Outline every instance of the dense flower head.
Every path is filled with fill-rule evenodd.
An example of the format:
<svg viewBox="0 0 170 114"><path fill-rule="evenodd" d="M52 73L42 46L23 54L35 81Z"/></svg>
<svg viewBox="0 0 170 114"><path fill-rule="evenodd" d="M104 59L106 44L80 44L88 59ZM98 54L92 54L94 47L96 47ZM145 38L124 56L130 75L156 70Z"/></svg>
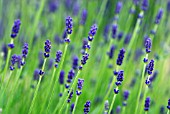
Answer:
<svg viewBox="0 0 170 114"><path fill-rule="evenodd" d="M124 44L129 44L130 41L132 36L131 34L127 34L124 40Z"/></svg>
<svg viewBox="0 0 170 114"><path fill-rule="evenodd" d="M144 11L146 11L148 9L149 5L149 1L147 0L143 0L142 3L141 9Z"/></svg>
<svg viewBox="0 0 170 114"><path fill-rule="evenodd" d="M68 90L69 96L67 102L70 103L73 96L73 91L72 89L70 93Z"/></svg>
<svg viewBox="0 0 170 114"><path fill-rule="evenodd" d="M87 14L88 14L86 9L83 9L82 11L80 24L83 25L85 25L87 18Z"/></svg>
<svg viewBox="0 0 170 114"><path fill-rule="evenodd" d="M64 77L65 73L64 70L61 70L59 78L59 82L60 84L64 84Z"/></svg>
<svg viewBox="0 0 170 114"><path fill-rule="evenodd" d="M84 79L80 79L79 77L77 85L78 90L76 92L77 95L80 95L82 92L81 93L84 81Z"/></svg>
<svg viewBox="0 0 170 114"><path fill-rule="evenodd" d="M58 63L61 61L62 53L62 51L58 50L56 53L56 55L55 62Z"/></svg>
<svg viewBox="0 0 170 114"><path fill-rule="evenodd" d="M145 43L146 53L150 53L151 52L152 42L150 38L146 38Z"/></svg>
<svg viewBox="0 0 170 114"><path fill-rule="evenodd" d="M78 60L79 62L78 56L73 56L72 68L75 70L78 68Z"/></svg>
<svg viewBox="0 0 170 114"><path fill-rule="evenodd" d="M68 88L70 87L70 82L71 84L73 77L74 79L75 73L73 69L71 69L68 74L67 84L65 84L65 87Z"/></svg>
<svg viewBox="0 0 170 114"><path fill-rule="evenodd" d="M12 55L11 59L11 63L10 70L14 70L15 67L14 66L17 61L17 57L19 57L15 54L13 55Z"/></svg>
<svg viewBox="0 0 170 114"><path fill-rule="evenodd" d="M20 19L16 19L18 20L15 20L12 28L11 38L15 38L17 35L20 29L21 22Z"/></svg>
<svg viewBox="0 0 170 114"><path fill-rule="evenodd" d="M24 43L24 45L22 51L22 57L25 58L27 57L28 53L28 43Z"/></svg>
<svg viewBox="0 0 170 114"><path fill-rule="evenodd" d="M154 69L154 60L151 60L148 65L147 68L148 75L151 75Z"/></svg>
<svg viewBox="0 0 170 114"><path fill-rule="evenodd" d="M91 102L89 101L87 101L84 106L84 114L88 114L90 110L90 108Z"/></svg>
<svg viewBox="0 0 170 114"><path fill-rule="evenodd" d="M70 112L73 112L74 107L74 103L72 103L70 107Z"/></svg>
<svg viewBox="0 0 170 114"><path fill-rule="evenodd" d="M113 44L110 48L110 51L108 52L107 53L109 57L109 59L112 59L114 54L115 48L116 48Z"/></svg>
<svg viewBox="0 0 170 114"><path fill-rule="evenodd" d="M112 27L112 38L114 38L115 39L117 35L117 27L118 29L117 24L113 24Z"/></svg>
<svg viewBox="0 0 170 114"><path fill-rule="evenodd" d="M145 106L144 110L147 111L149 111L150 103L150 97L147 97L145 101L145 105L143 106Z"/></svg>
<svg viewBox="0 0 170 114"><path fill-rule="evenodd" d="M122 7L122 2L118 2L116 6L115 13L118 14L119 14Z"/></svg>
<svg viewBox="0 0 170 114"><path fill-rule="evenodd" d="M97 31L97 25L95 24L93 25L92 25L90 30L88 34L88 40L91 41L92 41Z"/></svg>
<svg viewBox="0 0 170 114"><path fill-rule="evenodd" d="M35 69L37 70L34 70L33 79L34 80L36 81L37 80L38 82L39 78L39 69Z"/></svg>
<svg viewBox="0 0 170 114"><path fill-rule="evenodd" d="M127 100L129 96L129 91L127 90L125 90L123 95L124 99L123 106L126 106L127 104Z"/></svg>
<svg viewBox="0 0 170 114"><path fill-rule="evenodd" d="M46 58L47 58L51 55L49 55L51 48L51 44L50 40L46 40L45 42L44 51L45 49L44 56Z"/></svg>
<svg viewBox="0 0 170 114"><path fill-rule="evenodd" d="M73 25L73 21L71 17L69 15L66 19L66 30L67 34L71 34L72 32Z"/></svg>
<svg viewBox="0 0 170 114"><path fill-rule="evenodd" d="M155 20L155 24L159 24L163 15L163 9L159 9L159 10L156 16Z"/></svg>
<svg viewBox="0 0 170 114"><path fill-rule="evenodd" d="M117 82L115 83L117 86L121 85L121 84L124 79L124 71L122 70L120 70L117 75Z"/></svg>
<svg viewBox="0 0 170 114"><path fill-rule="evenodd" d="M117 65L121 66L123 62L125 51L125 49L123 47L119 52L117 60Z"/></svg>
<svg viewBox="0 0 170 114"><path fill-rule="evenodd" d="M168 101L168 105L167 107L170 111L170 99Z"/></svg>
<svg viewBox="0 0 170 114"><path fill-rule="evenodd" d="M82 66L83 64L84 66L89 58L89 54L87 53L85 53L82 58L81 62Z"/></svg>

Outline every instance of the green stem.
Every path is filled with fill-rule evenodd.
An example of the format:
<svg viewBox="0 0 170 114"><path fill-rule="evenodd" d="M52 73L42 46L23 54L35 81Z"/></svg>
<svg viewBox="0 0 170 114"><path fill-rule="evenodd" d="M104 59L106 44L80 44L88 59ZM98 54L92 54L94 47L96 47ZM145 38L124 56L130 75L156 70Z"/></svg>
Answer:
<svg viewBox="0 0 170 114"><path fill-rule="evenodd" d="M76 107L78 100L79 96L76 96L76 98L73 110L72 114L76 113L75 112Z"/></svg>
<svg viewBox="0 0 170 114"><path fill-rule="evenodd" d="M33 108L35 103L36 97L37 96L40 85L43 75L41 75L40 74L39 79L34 95L33 100L32 100L30 108L28 114L31 114ZM42 71L44 71L47 58L45 58L44 61L42 68Z"/></svg>
<svg viewBox="0 0 170 114"><path fill-rule="evenodd" d="M140 27L141 18L138 18L136 23L135 28L133 32L132 37L129 44L127 48L127 55L129 54L132 47L136 38L137 33ZM142 10L139 15L144 15L144 12ZM125 58L128 57L128 56L125 56ZM126 60L127 59L125 59L125 60Z"/></svg>
<svg viewBox="0 0 170 114"><path fill-rule="evenodd" d="M54 78L56 71L56 69L55 66L53 72L52 77L50 83L49 89L47 89L47 95L46 95L43 103L42 108L40 112L40 114L42 114L44 108L46 104L48 97L49 96L51 92L50 92L52 88L53 80L54 82Z"/></svg>
<svg viewBox="0 0 170 114"><path fill-rule="evenodd" d="M62 110L63 109L68 98L71 91L69 91L68 96L66 91L64 94L63 99L65 99L63 103L62 101L63 104L60 109L59 112L59 114L61 114ZM76 85L76 83L79 77L81 70L79 70L74 80L72 86L71 84L70 90L74 89Z"/></svg>
<svg viewBox="0 0 170 114"><path fill-rule="evenodd" d="M59 64L59 69L57 75L57 77L54 83L51 96L50 97L49 104L48 102L47 109L47 114L49 112L49 108L52 102L52 99L54 95L55 91L55 85L57 84L60 72L63 66L63 65L65 58L68 46L68 43L66 43L65 48L63 53L63 57L60 59L62 59L60 65Z"/></svg>
<svg viewBox="0 0 170 114"><path fill-rule="evenodd" d="M126 106L123 106L122 113L123 114L125 114Z"/></svg>
<svg viewBox="0 0 170 114"><path fill-rule="evenodd" d="M168 109L167 114L169 114L169 110Z"/></svg>
<svg viewBox="0 0 170 114"><path fill-rule="evenodd" d="M109 109L109 113L107 114L110 114L114 104L117 94L114 94L111 105ZM118 89L118 88L119 87L115 88Z"/></svg>
<svg viewBox="0 0 170 114"><path fill-rule="evenodd" d="M143 70L142 74L141 81L138 94L137 97L136 106L135 110L135 114L137 114L139 103L140 97L142 90L142 86L144 82L144 78L146 66L146 63L144 63ZM148 58L148 54L146 54L146 60Z"/></svg>
<svg viewBox="0 0 170 114"><path fill-rule="evenodd" d="M17 77L13 87L10 91L12 92L10 92L11 94L11 99L10 97L8 103L7 101L6 110L8 114L9 107L10 107L13 100L14 95L17 89L18 80L19 80L23 67L22 65L21 68L17 70L17 74L16 75Z"/></svg>
<svg viewBox="0 0 170 114"><path fill-rule="evenodd" d="M34 106L35 101L39 88L41 81L43 76L40 76L39 79L36 89L34 95L32 102L30 107L29 112L28 114L31 114L32 110Z"/></svg>
<svg viewBox="0 0 170 114"><path fill-rule="evenodd" d="M143 96L142 106L141 104L142 108L140 110L139 114L141 114L144 108L144 104L148 90L149 89L147 84L144 91L144 98ZM147 111L146 110L146 112L147 112Z"/></svg>
<svg viewBox="0 0 170 114"><path fill-rule="evenodd" d="M64 113L68 114L69 104L68 102L66 109L66 112Z"/></svg>

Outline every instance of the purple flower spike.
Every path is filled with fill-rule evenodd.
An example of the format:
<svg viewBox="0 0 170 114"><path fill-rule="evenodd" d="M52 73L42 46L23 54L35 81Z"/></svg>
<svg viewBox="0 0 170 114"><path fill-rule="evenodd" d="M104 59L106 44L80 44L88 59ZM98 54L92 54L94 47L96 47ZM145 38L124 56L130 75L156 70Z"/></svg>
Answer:
<svg viewBox="0 0 170 114"><path fill-rule="evenodd" d="M87 11L88 10L84 9L82 11L80 24L83 25L85 25L87 18Z"/></svg>
<svg viewBox="0 0 170 114"><path fill-rule="evenodd" d="M150 97L147 97L145 101L145 106L144 110L147 111L149 111L150 103Z"/></svg>
<svg viewBox="0 0 170 114"><path fill-rule="evenodd" d="M147 38L145 41L145 43L146 53L150 53L151 52L152 42L150 38Z"/></svg>
<svg viewBox="0 0 170 114"><path fill-rule="evenodd" d="M15 38L17 35L20 29L21 22L20 19L18 19L14 21L14 24L12 28L11 38Z"/></svg>
<svg viewBox="0 0 170 114"><path fill-rule="evenodd" d="M61 85L64 84L64 78L65 72L62 70L60 73L59 82Z"/></svg>
<svg viewBox="0 0 170 114"><path fill-rule="evenodd" d="M154 69L154 60L151 60L147 67L148 76L149 75L151 75Z"/></svg>
<svg viewBox="0 0 170 114"><path fill-rule="evenodd" d="M163 15L163 9L159 9L159 11L157 15L156 14L155 24L159 24Z"/></svg>
<svg viewBox="0 0 170 114"><path fill-rule="evenodd" d="M80 79L79 77L77 85L78 90L76 92L77 95L79 96L82 92L81 93L84 81L84 79Z"/></svg>
<svg viewBox="0 0 170 114"><path fill-rule="evenodd" d="M22 50L22 57L25 58L27 57L28 53L28 43L25 43Z"/></svg>
<svg viewBox="0 0 170 114"><path fill-rule="evenodd" d="M67 34L71 34L72 32L73 25L73 21L71 17L69 15L66 19L66 28Z"/></svg>
<svg viewBox="0 0 170 114"><path fill-rule="evenodd" d="M149 5L149 1L147 0L143 0L142 3L141 9L144 11L146 11L148 9Z"/></svg>
<svg viewBox="0 0 170 114"><path fill-rule="evenodd" d="M49 54L51 49L51 44L50 40L46 40L45 42L44 51L45 49L44 56L46 58L47 58L51 55Z"/></svg>
<svg viewBox="0 0 170 114"><path fill-rule="evenodd" d="M88 114L90 110L90 108L91 102L89 101L87 101L84 106L84 114Z"/></svg>
<svg viewBox="0 0 170 114"><path fill-rule="evenodd" d="M126 49L122 48L119 53L117 60L117 65L121 66L123 62L125 51L125 50Z"/></svg>
<svg viewBox="0 0 170 114"><path fill-rule="evenodd" d="M93 39L97 31L97 25L95 24L93 25L92 25L90 30L88 34L88 40L91 42Z"/></svg>
<svg viewBox="0 0 170 114"><path fill-rule="evenodd" d="M122 2L118 2L116 6L115 13L118 14L119 14L122 7Z"/></svg>

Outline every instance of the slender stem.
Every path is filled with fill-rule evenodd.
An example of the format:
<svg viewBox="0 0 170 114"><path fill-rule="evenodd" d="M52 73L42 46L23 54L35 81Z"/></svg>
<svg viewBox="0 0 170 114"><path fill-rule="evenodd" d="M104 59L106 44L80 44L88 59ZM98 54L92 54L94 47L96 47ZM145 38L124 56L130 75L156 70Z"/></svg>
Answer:
<svg viewBox="0 0 170 114"><path fill-rule="evenodd" d="M133 45L136 38L137 33L140 27L141 18L138 18L136 23L135 28L133 32L132 37L129 44L127 48L127 53L128 51L127 55L130 53L130 49L132 48L132 44ZM139 15L144 15L144 12L142 10ZM125 56L125 58L128 57L128 56ZM125 60L126 60L127 59L125 59Z"/></svg>
<svg viewBox="0 0 170 114"><path fill-rule="evenodd" d="M17 77L13 87L10 91L12 92L10 92L11 94L11 99L10 97L8 103L7 101L6 110L8 114L9 107L10 107L13 100L13 98L17 88L18 81L20 77L23 67L22 65L21 68L17 70L17 74L16 75Z"/></svg>
<svg viewBox="0 0 170 114"><path fill-rule="evenodd" d="M33 109L36 97L37 96L40 85L43 75L40 75L38 83L35 91L33 99L31 103L30 110L29 108L29 113L27 114L31 114L32 110ZM45 58L44 61L42 68L42 71L44 71L47 58Z"/></svg>
<svg viewBox="0 0 170 114"><path fill-rule="evenodd" d="M47 114L49 112L49 108L52 102L52 99L54 95L55 91L55 85L57 84L60 72L63 66L63 65L65 58L68 46L68 43L66 43L65 48L63 53L63 57L61 58L61 62L59 66L59 71L58 69L57 77L54 83L51 96L50 97L49 104L48 102L47 109Z"/></svg>
<svg viewBox="0 0 170 114"><path fill-rule="evenodd" d="M69 104L68 102L66 109L66 112L64 113L68 114Z"/></svg>
<svg viewBox="0 0 170 114"><path fill-rule="evenodd" d="M47 88L47 95L46 95L43 103L42 108L40 112L40 114L42 113L45 106L48 98L51 92L50 92L52 88L53 80L54 82L54 77L56 72L56 68L54 66L54 68L51 80L50 81L50 85L48 90Z"/></svg>
<svg viewBox="0 0 170 114"><path fill-rule="evenodd" d="M144 82L144 78L146 66L146 63L144 63L143 70L142 74L141 81L138 94L137 97L136 106L135 110L135 114L137 114L139 103L140 97L142 90L142 86ZM148 54L146 54L146 60L148 58Z"/></svg>
<svg viewBox="0 0 170 114"><path fill-rule="evenodd" d="M43 76L40 76L36 89L34 95L32 102L30 107L29 112L28 114L31 114L35 101L39 88L41 81Z"/></svg>
<svg viewBox="0 0 170 114"><path fill-rule="evenodd" d="M140 110L139 114L141 114L144 108L144 104L148 90L149 89L147 84L145 87L143 100L142 102L142 106L141 104L142 108ZM147 111L146 110L146 112L147 112Z"/></svg>
<svg viewBox="0 0 170 114"><path fill-rule="evenodd" d="M169 114L169 110L168 109L167 114Z"/></svg>
<svg viewBox="0 0 170 114"><path fill-rule="evenodd" d="M76 113L75 112L76 107L78 100L79 96L77 94L76 98L73 110L72 114Z"/></svg>
<svg viewBox="0 0 170 114"><path fill-rule="evenodd" d="M107 114L110 114L114 104L117 94L114 94L111 105L109 109L109 113ZM115 88L118 89L118 88L119 87Z"/></svg>
<svg viewBox="0 0 170 114"><path fill-rule="evenodd" d="M123 114L125 114L126 106L123 106L122 113Z"/></svg>
<svg viewBox="0 0 170 114"><path fill-rule="evenodd" d="M69 91L68 95L66 95L67 93L65 91L64 95L65 93L65 96L63 96L63 99L65 99L63 103L62 101L63 104L60 109L59 114L61 114L63 108L64 108L66 101L68 98L71 91ZM81 70L79 70L74 80L72 86L71 84L70 90L71 90L75 88L76 84L77 81L80 74Z"/></svg>
<svg viewBox="0 0 170 114"><path fill-rule="evenodd" d="M145 114L148 114L148 111L145 111Z"/></svg>

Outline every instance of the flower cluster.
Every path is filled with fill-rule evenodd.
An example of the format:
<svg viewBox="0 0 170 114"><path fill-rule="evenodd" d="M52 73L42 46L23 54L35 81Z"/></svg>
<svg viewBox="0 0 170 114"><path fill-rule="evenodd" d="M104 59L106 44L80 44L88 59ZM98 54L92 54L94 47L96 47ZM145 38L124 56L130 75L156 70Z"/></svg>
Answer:
<svg viewBox="0 0 170 114"><path fill-rule="evenodd" d="M115 13L118 14L119 14L122 7L122 2L118 2L116 6Z"/></svg>
<svg viewBox="0 0 170 114"><path fill-rule="evenodd" d="M51 49L51 44L50 40L46 40L45 42L44 51L45 49L44 56L46 58L47 58L51 55L49 54Z"/></svg>
<svg viewBox="0 0 170 114"><path fill-rule="evenodd" d="M71 103L70 102L73 96L73 91L72 89L70 93L68 90L69 96L67 102L67 103Z"/></svg>
<svg viewBox="0 0 170 114"><path fill-rule="evenodd" d="M150 97L147 97L145 101L145 105L143 106L145 106L144 110L147 111L149 111L150 103Z"/></svg>
<svg viewBox="0 0 170 114"><path fill-rule="evenodd" d="M27 57L28 53L28 43L25 43L22 50L22 57L25 58Z"/></svg>
<svg viewBox="0 0 170 114"><path fill-rule="evenodd" d="M84 79L80 79L79 77L77 85L78 90L76 92L77 95L79 96L82 92L81 93L84 81Z"/></svg>
<svg viewBox="0 0 170 114"><path fill-rule="evenodd" d="M163 9L159 9L159 11L157 15L156 16L155 20L155 24L159 24L163 15Z"/></svg>
<svg viewBox="0 0 170 114"><path fill-rule="evenodd" d="M80 24L82 25L86 25L85 24L87 17L87 11L88 10L84 9L82 11Z"/></svg>
<svg viewBox="0 0 170 114"><path fill-rule="evenodd" d="M123 62L125 51L125 50L126 49L122 48L119 53L118 56L117 61L117 65L121 66Z"/></svg>
<svg viewBox="0 0 170 114"><path fill-rule="evenodd" d="M87 101L84 106L84 114L88 114L90 110L90 106L91 102L89 101Z"/></svg>
<svg viewBox="0 0 170 114"><path fill-rule="evenodd" d="M72 32L73 25L73 21L71 17L69 15L66 19L66 28L67 34L71 34Z"/></svg>
<svg viewBox="0 0 170 114"><path fill-rule="evenodd" d="M115 48L115 46L113 44L110 49L110 52L107 52L107 53L109 57L109 59L112 59L114 54Z"/></svg>
<svg viewBox="0 0 170 114"><path fill-rule="evenodd" d="M141 9L144 11L146 11L148 9L149 5L149 4L148 0L143 0L142 3Z"/></svg>
<svg viewBox="0 0 170 114"><path fill-rule="evenodd" d="M14 21L14 24L12 28L11 38L15 38L17 35L20 29L21 22L20 19L18 19Z"/></svg>
<svg viewBox="0 0 170 114"><path fill-rule="evenodd" d="M97 27L95 23L94 25L92 25L90 30L88 34L88 40L91 42L94 38L95 35L97 31Z"/></svg>
<svg viewBox="0 0 170 114"><path fill-rule="evenodd" d="M113 24L112 27L112 38L114 38L115 39L117 35L117 27L118 29L117 24Z"/></svg>
<svg viewBox="0 0 170 114"><path fill-rule="evenodd" d="M124 106L128 105L127 104L127 102L126 102L129 96L129 91L127 90L125 90L123 95L124 97L123 107Z"/></svg>
<svg viewBox="0 0 170 114"><path fill-rule="evenodd" d="M77 56L73 56L72 68L75 70L78 68L78 62L79 60Z"/></svg>
<svg viewBox="0 0 170 114"><path fill-rule="evenodd" d="M64 84L64 77L65 73L64 70L61 70L59 78L59 82L60 84Z"/></svg>
<svg viewBox="0 0 170 114"><path fill-rule="evenodd" d="M56 56L55 61L56 62L55 66L57 69L58 65L58 64L61 60L62 54L62 50L61 52L60 50L56 52Z"/></svg>
<svg viewBox="0 0 170 114"><path fill-rule="evenodd" d="M71 69L68 74L67 84L65 84L65 87L68 89L70 86L70 82L71 84L73 77L74 79L75 73L73 69Z"/></svg>
<svg viewBox="0 0 170 114"><path fill-rule="evenodd" d="M118 91L118 85L119 87L122 83L124 79L124 72L125 71L121 70L117 73L117 82L115 82L115 83L117 87L115 90L114 88L114 93L117 94L118 94L119 90Z"/></svg>

